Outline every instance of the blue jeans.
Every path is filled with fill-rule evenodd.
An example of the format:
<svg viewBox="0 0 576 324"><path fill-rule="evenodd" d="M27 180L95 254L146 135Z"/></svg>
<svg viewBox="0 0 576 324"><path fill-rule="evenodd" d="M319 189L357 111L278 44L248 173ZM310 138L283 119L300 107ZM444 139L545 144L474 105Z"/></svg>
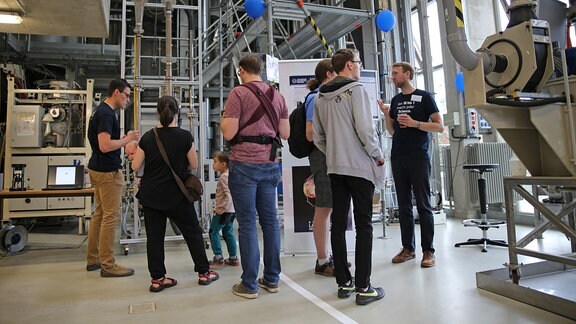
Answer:
<svg viewBox="0 0 576 324"><path fill-rule="evenodd" d="M227 249L230 257L234 257L237 256L237 252L236 241L233 231L233 219L234 213L225 213L223 214L215 214L212 218L209 232L212 249L214 255L223 255L222 250L220 237L219 233L222 229L222 235L226 243ZM226 218L223 221L222 218Z"/></svg>
<svg viewBox="0 0 576 324"><path fill-rule="evenodd" d="M263 235L263 254L264 268L263 277L265 281L271 284L277 284L281 270L280 259L280 233L275 202L276 190L280 177L277 163L255 164L230 161L229 168L229 185L239 226L239 242L242 270L241 278L245 287L253 292L258 290L257 278L259 271L260 255L256 225L256 211L258 216Z"/></svg>

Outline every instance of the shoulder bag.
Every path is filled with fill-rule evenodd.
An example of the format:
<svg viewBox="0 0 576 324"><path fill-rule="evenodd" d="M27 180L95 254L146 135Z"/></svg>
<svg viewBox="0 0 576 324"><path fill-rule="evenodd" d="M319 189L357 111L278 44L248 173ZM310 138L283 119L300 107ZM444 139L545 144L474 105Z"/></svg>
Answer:
<svg viewBox="0 0 576 324"><path fill-rule="evenodd" d="M166 153L157 132L156 127L153 130L158 147L161 154L164 160L169 167L180 189L189 202L192 203L198 200L200 200L203 194L203 187L201 182L197 176L190 174L184 184L178 175L174 171L169 161Z"/></svg>

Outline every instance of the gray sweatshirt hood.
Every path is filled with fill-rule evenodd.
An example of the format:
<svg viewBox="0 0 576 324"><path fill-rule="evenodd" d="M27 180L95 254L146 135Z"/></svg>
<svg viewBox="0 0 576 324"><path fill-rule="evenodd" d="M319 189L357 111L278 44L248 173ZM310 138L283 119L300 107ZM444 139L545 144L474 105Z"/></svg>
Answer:
<svg viewBox="0 0 576 324"><path fill-rule="evenodd" d="M315 102L313 122L313 135L314 143L326 156L327 173L357 177L365 179L373 183L376 187L383 188L384 182L384 168L377 166L375 161L383 158L373 121L368 94L360 82L349 78L338 77L321 87Z"/></svg>
<svg viewBox="0 0 576 324"><path fill-rule="evenodd" d="M338 76L331 81L320 87L319 92L323 95L330 99L331 99L343 92L359 84L356 80L349 78Z"/></svg>

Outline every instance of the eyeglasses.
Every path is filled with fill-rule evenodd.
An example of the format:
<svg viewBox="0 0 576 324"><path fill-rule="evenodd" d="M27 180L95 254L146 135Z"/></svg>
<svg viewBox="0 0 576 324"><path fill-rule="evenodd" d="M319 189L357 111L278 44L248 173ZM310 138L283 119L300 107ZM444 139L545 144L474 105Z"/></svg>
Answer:
<svg viewBox="0 0 576 324"><path fill-rule="evenodd" d="M362 61L358 60L352 60L351 62L357 63L359 64L359 68L362 69L363 69L363 65Z"/></svg>
<svg viewBox="0 0 576 324"><path fill-rule="evenodd" d="M126 96L127 99L130 99L131 98L131 94L129 93L123 92L125 91L121 91L119 92Z"/></svg>

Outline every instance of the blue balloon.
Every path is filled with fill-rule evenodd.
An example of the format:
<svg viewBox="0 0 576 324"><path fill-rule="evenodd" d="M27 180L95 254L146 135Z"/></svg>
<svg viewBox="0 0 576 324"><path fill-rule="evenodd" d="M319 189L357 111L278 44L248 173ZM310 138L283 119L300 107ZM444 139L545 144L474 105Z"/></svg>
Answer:
<svg viewBox="0 0 576 324"><path fill-rule="evenodd" d="M458 91L463 93L465 89L464 79L464 75L463 72L459 72L456 77L455 80L455 85Z"/></svg>
<svg viewBox="0 0 576 324"><path fill-rule="evenodd" d="M245 8L246 12L251 18L256 19L263 15L265 8L266 10L266 5L263 0L246 0L245 3Z"/></svg>
<svg viewBox="0 0 576 324"><path fill-rule="evenodd" d="M382 11L376 16L376 24L379 29L385 32L388 32L393 29L396 23L396 19L394 13L387 9Z"/></svg>

